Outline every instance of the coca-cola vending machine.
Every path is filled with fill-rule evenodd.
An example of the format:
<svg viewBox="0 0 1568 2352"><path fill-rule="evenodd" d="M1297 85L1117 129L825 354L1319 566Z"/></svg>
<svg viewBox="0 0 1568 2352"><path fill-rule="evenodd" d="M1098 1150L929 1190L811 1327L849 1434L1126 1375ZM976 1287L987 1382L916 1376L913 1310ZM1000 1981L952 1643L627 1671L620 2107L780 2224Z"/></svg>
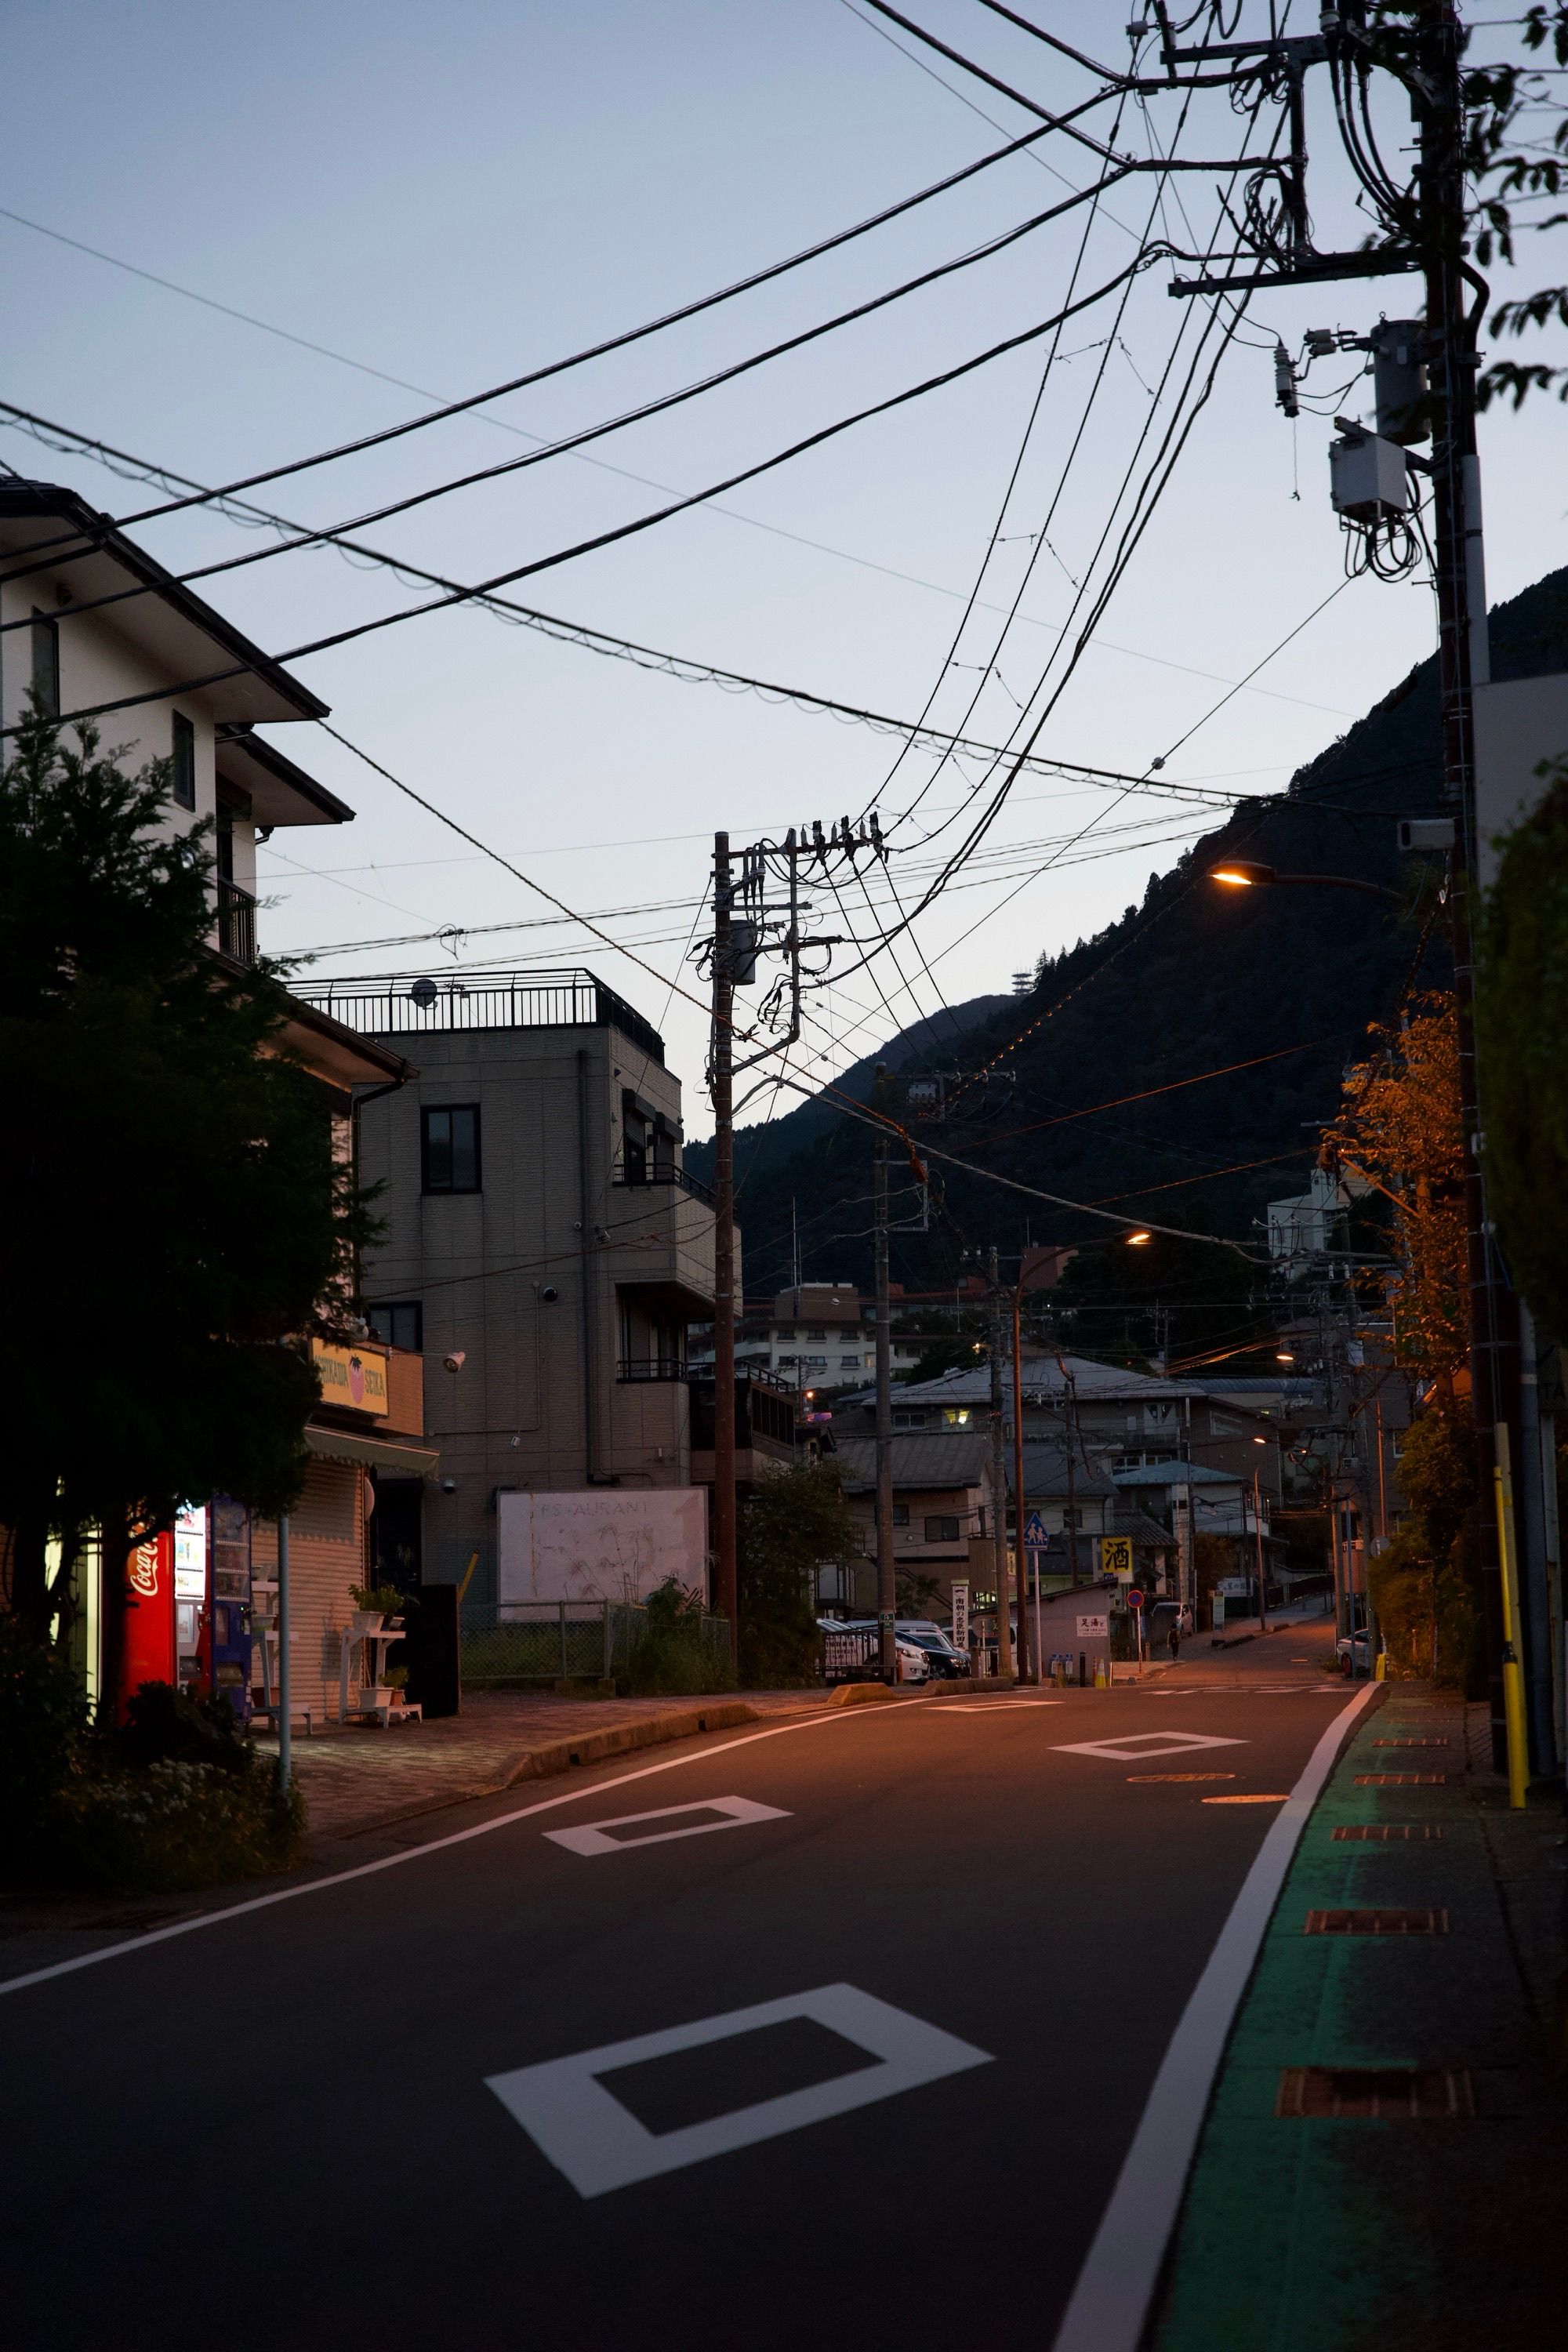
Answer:
<svg viewBox="0 0 1568 2352"><path fill-rule="evenodd" d="M175 1674L175 1617L173 1536L167 1532L151 1537L132 1548L126 1563L126 1604L118 1709L122 1717L127 1703L142 1683L173 1681Z"/></svg>

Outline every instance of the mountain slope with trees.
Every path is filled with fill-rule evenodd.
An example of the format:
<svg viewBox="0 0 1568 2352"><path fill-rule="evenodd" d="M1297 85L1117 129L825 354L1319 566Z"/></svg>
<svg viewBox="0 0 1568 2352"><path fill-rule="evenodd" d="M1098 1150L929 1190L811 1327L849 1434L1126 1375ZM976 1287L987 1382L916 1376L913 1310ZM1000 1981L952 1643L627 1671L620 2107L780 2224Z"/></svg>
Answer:
<svg viewBox="0 0 1568 2352"><path fill-rule="evenodd" d="M865 1097L877 1059L892 1073L885 1102L919 1141L1040 1190L1195 1231L1252 1238L1267 1201L1304 1188L1321 1128L1336 1116L1342 1069L1359 1057L1368 1025L1389 1015L1414 974L1440 984L1447 974L1446 925L1395 841L1398 816L1442 813L1436 660L1426 660L1293 779L1285 794L1238 807L1100 935L1040 962L1031 994L1005 999L966 1032L961 1051L907 1031L860 1066L847 1090ZM736 1138L747 1295L757 1297L790 1281L792 1205L805 1279L868 1280L871 1131L820 1097ZM994 1241L1006 1258L1028 1244L1102 1241L1115 1227L1006 1191L933 1159L931 1231L894 1236L893 1276L910 1288L942 1288ZM1542 580L1492 614L1493 675L1500 680L1568 669L1568 569ZM1226 857L1256 860L1286 872L1348 875L1405 891L1408 913L1353 891L1284 888L1226 891L1205 878ZM969 1090L941 1123L923 1123L908 1108L907 1084L939 1049L942 1065L1000 1074ZM895 1221L915 1209L911 1172L895 1163ZM710 1165L710 1145L693 1145L686 1157L697 1173Z"/></svg>

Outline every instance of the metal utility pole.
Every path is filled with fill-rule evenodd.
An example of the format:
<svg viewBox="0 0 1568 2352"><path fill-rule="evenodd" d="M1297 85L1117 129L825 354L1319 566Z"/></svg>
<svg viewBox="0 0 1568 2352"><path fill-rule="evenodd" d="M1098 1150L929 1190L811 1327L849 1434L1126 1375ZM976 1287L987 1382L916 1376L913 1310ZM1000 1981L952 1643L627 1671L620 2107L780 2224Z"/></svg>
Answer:
<svg viewBox="0 0 1568 2352"><path fill-rule="evenodd" d="M1040 1673L1038 1648L1039 1617L1038 1575L1036 1580L1035 1641L1031 1645L1027 1614L1027 1577L1024 1531L1026 1511L1025 1487L1022 1373L1021 1369L1021 1270L1019 1282L1015 1286L1012 1303L1012 1348L1016 1550L1016 1576L1018 1614L1018 1679L1038 1681Z"/></svg>
<svg viewBox="0 0 1568 2352"><path fill-rule="evenodd" d="M1255 1470L1253 1476L1254 1524L1257 1570L1258 1589L1258 1609L1260 1631L1268 1631L1266 1580L1266 1557L1262 1528L1259 1474Z"/></svg>
<svg viewBox="0 0 1568 2352"><path fill-rule="evenodd" d="M1078 1517L1073 1443L1076 1431L1076 1391L1074 1380L1063 1364L1064 1399L1064 1415L1063 1419L1066 1489L1065 1524L1071 1589L1079 1589Z"/></svg>
<svg viewBox="0 0 1568 2352"><path fill-rule="evenodd" d="M893 1513L890 1310L889 1305L888 1144L883 1137L875 1145L875 1366L876 1386L875 1427L876 1490L875 1504L879 1660L883 1678L890 1684L896 1680L897 1658L895 1630L896 1599Z"/></svg>
<svg viewBox="0 0 1568 2352"><path fill-rule="evenodd" d="M732 1067L733 1056L733 967L731 947L731 884L728 833L714 835L714 935L711 971L712 1020L710 1056L712 1100L715 1122L714 1185L715 1192L713 1511L714 1610L728 1622L731 1657L738 1657L738 1606L735 1433Z"/></svg>
<svg viewBox="0 0 1568 2352"><path fill-rule="evenodd" d="M291 1741L291 1675L292 1601L290 1580L290 1533L289 1514L280 1513L277 1524L277 1624L279 1649L276 1693L278 1710L279 1754L279 1786L286 1792L292 1779Z"/></svg>
<svg viewBox="0 0 1568 2352"><path fill-rule="evenodd" d="M1011 1609L1007 1572L1006 1544L1007 1492L1005 1445L1002 1377L1003 1343L1001 1288L996 1248L993 1246L989 1255L990 1297L990 1366L991 1481L993 1498L994 1575L997 1632L997 1677L1011 1679L1014 1672L1010 1620Z"/></svg>

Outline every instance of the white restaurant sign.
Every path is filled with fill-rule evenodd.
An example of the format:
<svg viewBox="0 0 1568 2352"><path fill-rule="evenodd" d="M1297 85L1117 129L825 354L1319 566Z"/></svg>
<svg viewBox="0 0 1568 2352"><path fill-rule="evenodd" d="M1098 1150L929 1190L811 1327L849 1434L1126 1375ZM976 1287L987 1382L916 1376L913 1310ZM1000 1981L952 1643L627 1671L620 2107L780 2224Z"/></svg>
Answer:
<svg viewBox="0 0 1568 2352"><path fill-rule="evenodd" d="M670 1577L688 1590L707 1592L707 1517L705 1488L603 1489L547 1492L501 1492L498 1496L498 1604L503 1616L510 1605L539 1601L636 1601Z"/></svg>

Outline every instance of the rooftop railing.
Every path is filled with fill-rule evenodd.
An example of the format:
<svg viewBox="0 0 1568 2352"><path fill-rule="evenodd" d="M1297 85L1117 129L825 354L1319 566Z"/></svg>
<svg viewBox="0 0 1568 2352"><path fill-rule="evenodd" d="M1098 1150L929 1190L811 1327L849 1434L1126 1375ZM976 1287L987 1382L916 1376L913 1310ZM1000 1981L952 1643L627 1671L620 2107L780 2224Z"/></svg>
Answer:
<svg viewBox="0 0 1568 2352"><path fill-rule="evenodd" d="M303 982L292 993L346 1025L363 1034L400 1036L441 1032L611 1025L662 1066L664 1043L650 1023L586 970L552 972L465 971L461 973L373 975Z"/></svg>

